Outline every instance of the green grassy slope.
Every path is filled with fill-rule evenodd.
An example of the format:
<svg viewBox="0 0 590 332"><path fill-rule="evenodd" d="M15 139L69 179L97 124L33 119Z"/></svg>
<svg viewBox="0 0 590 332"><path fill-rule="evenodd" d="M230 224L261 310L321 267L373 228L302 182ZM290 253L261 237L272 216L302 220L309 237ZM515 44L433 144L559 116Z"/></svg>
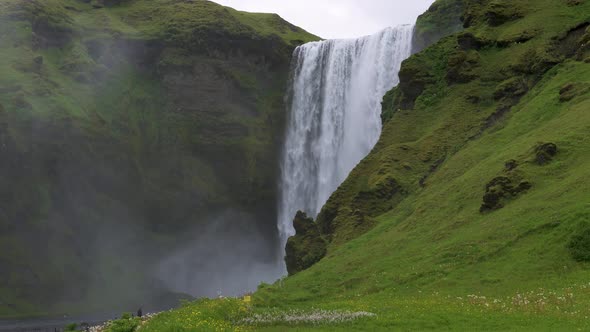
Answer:
<svg viewBox="0 0 590 332"><path fill-rule="evenodd" d="M274 221L276 160L282 134L283 98L291 52L298 43L319 39L271 14L247 14L206 1L153 0L149 1L6 0L0 2L0 219L0 317L64 311L112 309L142 302L165 302L169 299L146 299L167 292L150 278L155 261L190 240L191 233L208 226L210 217L233 207L242 215L235 223L244 223L253 233L271 231ZM274 247L272 234L267 234L269 248Z"/></svg>
<svg viewBox="0 0 590 332"><path fill-rule="evenodd" d="M589 1L521 0L466 1L463 6L464 31L444 39L403 63L400 86L384 96L384 131L375 149L361 162L331 198L316 220L324 238L330 241L326 257L308 269L273 285L263 285L255 295L253 307L233 316L216 318L235 323L232 328L252 328L265 331L308 330L583 330L590 328L589 276L590 222L590 115ZM271 323L245 324L244 318L260 313L280 316L275 312L295 309L311 312L317 309L368 311L378 316L345 323L293 324L284 319ZM169 322L182 325L177 315L155 318L154 324ZM196 304L186 307L195 310L212 304Z"/></svg>

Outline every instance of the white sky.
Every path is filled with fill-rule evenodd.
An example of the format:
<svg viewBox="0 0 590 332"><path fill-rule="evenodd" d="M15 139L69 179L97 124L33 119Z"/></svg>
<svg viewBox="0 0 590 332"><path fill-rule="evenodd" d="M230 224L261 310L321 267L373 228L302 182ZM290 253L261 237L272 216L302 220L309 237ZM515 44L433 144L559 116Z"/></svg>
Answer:
<svg viewBox="0 0 590 332"><path fill-rule="evenodd" d="M303 28L309 32L324 38L351 38L372 34L386 27L402 24L414 23L417 17L427 9L434 0L212 0L216 2L240 10L255 12L263 12L276 13L291 23Z"/></svg>

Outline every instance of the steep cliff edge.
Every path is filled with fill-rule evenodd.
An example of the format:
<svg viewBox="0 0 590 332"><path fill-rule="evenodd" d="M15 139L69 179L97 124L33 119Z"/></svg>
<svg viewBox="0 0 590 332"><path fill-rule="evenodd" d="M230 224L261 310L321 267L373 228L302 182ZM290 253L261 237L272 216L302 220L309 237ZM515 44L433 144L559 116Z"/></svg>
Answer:
<svg viewBox="0 0 590 332"><path fill-rule="evenodd" d="M300 301L334 298L344 301L349 297L410 293L417 289L449 293L476 292L507 294L520 290L582 282L588 273L586 260L578 253L587 249L588 210L585 205L590 193L582 183L588 182L588 130L590 121L585 110L589 104L589 22L590 4L586 1L484 1L467 1L463 3L462 19L465 30L445 38L410 58L402 66L399 86L385 95L383 103L383 134L373 151L355 169L329 200L316 220L323 238L330 239L326 257L313 267L288 279L280 290L262 291L260 297L273 304L273 299Z"/></svg>
<svg viewBox="0 0 590 332"><path fill-rule="evenodd" d="M244 13L206 1L153 0L145 1L10 0L0 2L0 189L0 315L22 315L70 310L77 302L84 310L159 301L168 289L152 277L156 262L209 228L222 211L236 211L223 227L260 245L246 254L273 261L276 243L275 223L277 156L283 133L284 113L283 98L291 54L295 46L317 38L281 19L278 15Z"/></svg>
<svg viewBox="0 0 590 332"><path fill-rule="evenodd" d="M324 207L315 224L301 212L296 215L295 224L298 233L287 243L287 263L295 274L272 285L261 285L252 298L199 301L152 320L145 327L145 331L156 331L163 326L181 329L197 323L236 329L350 331L482 331L589 330L590 301L590 206L590 112L590 1L579 0L466 0L461 14L464 30L440 40L407 60L402 67L400 84L383 98L383 134L372 152L357 166ZM429 21L445 22L434 10ZM190 312L206 313L196 319Z"/></svg>
<svg viewBox="0 0 590 332"><path fill-rule="evenodd" d="M440 39L462 30L463 28L462 17L465 6L465 0L436 0L433 4L426 12L418 17L415 28L412 49L414 53L420 52L427 47L439 41Z"/></svg>

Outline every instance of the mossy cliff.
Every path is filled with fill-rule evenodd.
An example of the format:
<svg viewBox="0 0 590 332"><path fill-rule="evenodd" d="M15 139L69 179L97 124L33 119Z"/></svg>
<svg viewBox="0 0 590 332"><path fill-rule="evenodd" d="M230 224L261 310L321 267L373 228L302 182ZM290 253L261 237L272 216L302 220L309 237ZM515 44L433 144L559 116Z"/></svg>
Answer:
<svg viewBox="0 0 590 332"><path fill-rule="evenodd" d="M465 0L438 0L423 14L419 16L416 23L412 45L413 53L416 53L435 43L444 37L462 30L463 26L461 19L464 10Z"/></svg>
<svg viewBox="0 0 590 332"><path fill-rule="evenodd" d="M157 297L160 286L150 279L152 264L172 249L190 241L190 234L208 226L211 217L231 208L243 215L232 223L249 223L246 228L269 239L261 259L274 259L275 189L278 154L284 123L283 97L293 47L318 38L288 23L276 15L243 13L206 1L154 0L147 1L5 0L0 5L0 315L20 315L65 310L80 302L87 309L147 301L145 293Z"/></svg>
<svg viewBox="0 0 590 332"><path fill-rule="evenodd" d="M326 256L309 269L287 279L281 286L259 291L259 300L267 305L275 305L279 302L309 303L389 296L418 295L417 291L450 294L513 294L519 290L554 289L586 281L589 273L587 262L590 190L586 184L590 181L590 117L587 111L590 106L590 43L590 2L558 0L481 0L451 1L439 0L418 22L419 30L434 24L440 31L456 31L455 23L438 26L439 22L453 22L459 8L463 27L405 61L400 72L400 84L385 96L383 102L383 133L375 148L352 172L323 208L316 221L321 238L329 240Z"/></svg>

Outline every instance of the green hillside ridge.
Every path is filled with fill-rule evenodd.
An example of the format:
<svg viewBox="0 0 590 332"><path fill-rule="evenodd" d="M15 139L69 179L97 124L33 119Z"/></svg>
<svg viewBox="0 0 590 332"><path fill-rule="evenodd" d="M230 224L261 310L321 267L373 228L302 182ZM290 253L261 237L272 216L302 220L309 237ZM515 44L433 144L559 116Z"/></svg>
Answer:
<svg viewBox="0 0 590 332"><path fill-rule="evenodd" d="M418 18L414 30L414 35L412 43L413 53L416 53L437 42L442 38L462 30L463 26L461 19L464 8L464 0L436 0L427 11Z"/></svg>
<svg viewBox="0 0 590 332"><path fill-rule="evenodd" d="M190 243L192 233L210 225L212 217L233 208L237 217L231 222L253 234L264 234L268 247L257 255L271 259L276 239L273 233L277 166L284 116L283 95L288 76L290 57L295 46L318 38L286 22L276 15L244 13L206 1L156 0L115 1L43 0L4 0L0 2L0 226L0 317L40 315L66 312L116 310L140 303L176 303L177 296L151 278L156 261L184 244Z"/></svg>
<svg viewBox="0 0 590 332"><path fill-rule="evenodd" d="M383 134L373 151L360 163L324 206L314 225L303 215L296 216L297 229L306 232L289 239L291 250L286 262L296 262L291 276L272 285L261 285L250 304L231 299L190 303L180 310L155 317L141 329L149 331L198 330L197 325L229 330L298 331L315 330L338 331L363 330L495 330L499 331L560 330L590 330L590 186L590 88L590 2L579 0L467 0L461 3L463 30L445 38L405 61L400 72L401 84L386 95L383 102ZM377 315L348 321L328 318L313 321L324 310L335 310L340 318L348 312L369 312ZM325 251L325 257L301 272L299 267L307 264ZM325 249L313 247L313 253L301 248L327 240ZM431 22L455 22L442 18L421 16ZM440 31L450 31L455 27L443 26ZM307 316L298 323L292 317Z"/></svg>

